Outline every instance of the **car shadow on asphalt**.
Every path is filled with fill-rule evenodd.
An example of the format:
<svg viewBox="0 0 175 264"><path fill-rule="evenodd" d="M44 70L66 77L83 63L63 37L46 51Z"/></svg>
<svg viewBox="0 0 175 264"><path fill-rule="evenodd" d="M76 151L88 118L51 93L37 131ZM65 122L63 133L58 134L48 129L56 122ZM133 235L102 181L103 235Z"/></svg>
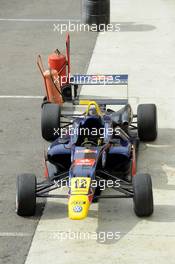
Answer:
<svg viewBox="0 0 175 264"><path fill-rule="evenodd" d="M105 233L106 234L111 232L116 235L114 239L106 239L102 242L99 236L97 243L112 244L116 243L122 239L128 234L140 235L137 227L140 225L144 227L140 228L144 234L145 231L152 233L152 226L160 223L170 223L175 221L175 168L174 164L175 156L175 130L171 129L159 129L159 137L155 142L149 143L141 143L138 158L138 172L148 173L152 176L154 199L154 212L152 216L143 218L137 217L134 212L132 199L100 199L97 205L97 210L90 209L88 217L97 219L97 227L96 232L99 234ZM68 214L67 209L67 199L54 200L52 199L46 203L47 214L43 214L42 220L53 219L66 219ZM115 194L114 190L108 189L103 192L103 194ZM49 210L47 210L47 206L49 206Z"/></svg>
<svg viewBox="0 0 175 264"><path fill-rule="evenodd" d="M108 239L103 243L110 244L116 243L119 241L129 233L131 234L137 232L137 225L144 225L147 232L152 232L152 226L159 222L166 223L175 222L175 129L159 129L159 137L155 142L147 143L142 143L140 144L137 168L138 172L148 173L151 175L153 184L154 204L154 212L152 216L143 218L140 218L135 215L133 208L133 203L132 199L112 199L100 200L98 211L98 223L97 232L111 232L115 235L115 232L120 232L120 239ZM113 190L107 190L104 192L112 194ZM145 232L143 228L142 232Z"/></svg>
<svg viewBox="0 0 175 264"><path fill-rule="evenodd" d="M152 31L156 29L157 28L153 25L149 24L140 24L136 22L128 21L130 22L125 22L121 21L123 22L112 22L113 25L119 25L120 31L118 32L137 32Z"/></svg>

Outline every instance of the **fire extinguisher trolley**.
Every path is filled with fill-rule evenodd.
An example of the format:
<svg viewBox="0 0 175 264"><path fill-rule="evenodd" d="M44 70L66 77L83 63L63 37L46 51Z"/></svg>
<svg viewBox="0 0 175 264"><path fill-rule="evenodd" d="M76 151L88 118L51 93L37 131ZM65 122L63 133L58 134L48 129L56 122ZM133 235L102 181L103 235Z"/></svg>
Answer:
<svg viewBox="0 0 175 264"><path fill-rule="evenodd" d="M65 119L70 119L74 116L71 114L63 115L63 110L61 114L62 107L66 101L72 105L86 104L87 100L94 101L98 104L100 108L105 110L106 105L126 105L128 102L128 75L124 74L116 75L118 74L92 75L82 75L78 74L74 75L71 75L70 70L70 37L67 33L66 40L66 55L62 54L58 49L53 53L48 56L48 69L45 69L40 54L37 59L37 64L42 75L44 81L45 89L45 95L43 99L42 105L41 120L41 128L42 136L45 140L50 141L55 140L58 136L58 129L61 123L65 126L70 125ZM91 96L81 97L83 96L78 95L78 87L84 85L114 85L116 86L121 85L127 87L126 99L107 99L103 97L94 98Z"/></svg>

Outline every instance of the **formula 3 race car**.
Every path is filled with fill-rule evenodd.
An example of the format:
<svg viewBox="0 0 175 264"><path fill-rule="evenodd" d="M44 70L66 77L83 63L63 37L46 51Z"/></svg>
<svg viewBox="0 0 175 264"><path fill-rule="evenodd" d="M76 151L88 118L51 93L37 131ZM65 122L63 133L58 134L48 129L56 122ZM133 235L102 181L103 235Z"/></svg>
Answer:
<svg viewBox="0 0 175 264"><path fill-rule="evenodd" d="M36 206L36 198L51 197L68 199L68 215L70 219L78 220L83 219L88 215L90 204L100 199L115 198L132 198L136 215L140 217L150 216L153 212L153 201L152 184L150 175L141 173L136 173L136 167L137 151L140 141L152 141L156 139L157 135L157 113L155 104L142 104L137 107L137 115L133 114L131 107L128 103L118 111L106 108L106 105L125 103L120 100L107 100L88 101L84 100L78 102L82 105L87 105L86 111L79 115L71 115L71 121L64 127L64 134L61 130L60 123L58 124L58 111L54 104L48 104L50 107L47 113L49 116L48 121L51 125L50 129L46 131L48 139L53 137L53 127L57 128L59 126L59 131L54 129L54 134L58 132L56 139L51 143L45 156L46 176L46 180L37 183L35 174L27 174L19 175L17 179L16 211L19 216L29 216L34 215ZM102 180L105 184L105 188L111 188L117 191L117 195L102 195L100 186ZM65 195L52 193L52 191L63 187L67 185L67 194Z"/></svg>

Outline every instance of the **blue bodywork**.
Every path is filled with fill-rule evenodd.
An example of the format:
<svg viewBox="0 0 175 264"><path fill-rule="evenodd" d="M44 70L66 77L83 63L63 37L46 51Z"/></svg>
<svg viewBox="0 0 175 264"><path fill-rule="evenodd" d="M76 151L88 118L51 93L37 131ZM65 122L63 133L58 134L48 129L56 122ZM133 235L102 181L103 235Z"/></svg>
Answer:
<svg viewBox="0 0 175 264"><path fill-rule="evenodd" d="M93 178L98 167L102 167L106 166L107 170L116 170L116 172L122 168L125 170L125 166L129 167L131 156L131 143L129 139L124 139L119 135L115 136L115 141L110 142L113 137L112 133L107 133L112 126L112 122L109 116L99 117L86 116L74 120L71 131L77 131L75 133L69 133L63 138L59 138L54 141L50 146L48 150L48 160L53 164L58 167L62 167L62 170L69 170L69 177L80 176ZM103 131L103 134L94 136L95 140L101 140L99 145L93 146L82 146L83 141L87 137L79 134L80 129L87 128L91 129L94 125ZM90 160L94 160L93 164L77 164L76 161L78 160L87 160L87 162ZM102 154L105 152L105 155Z"/></svg>

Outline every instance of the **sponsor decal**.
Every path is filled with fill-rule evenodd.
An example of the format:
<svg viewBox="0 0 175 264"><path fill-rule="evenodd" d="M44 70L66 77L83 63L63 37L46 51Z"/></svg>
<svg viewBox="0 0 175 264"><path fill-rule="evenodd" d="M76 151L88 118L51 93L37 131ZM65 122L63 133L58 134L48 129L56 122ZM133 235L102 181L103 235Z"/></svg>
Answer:
<svg viewBox="0 0 175 264"><path fill-rule="evenodd" d="M78 213L82 211L83 207L82 209L82 206L76 205L77 206L73 207L73 211Z"/></svg>
<svg viewBox="0 0 175 264"><path fill-rule="evenodd" d="M72 201L72 203L70 204L77 205L81 205L86 204L86 201Z"/></svg>
<svg viewBox="0 0 175 264"><path fill-rule="evenodd" d="M93 166L95 163L95 159L76 159L74 162L75 165L80 166Z"/></svg>

